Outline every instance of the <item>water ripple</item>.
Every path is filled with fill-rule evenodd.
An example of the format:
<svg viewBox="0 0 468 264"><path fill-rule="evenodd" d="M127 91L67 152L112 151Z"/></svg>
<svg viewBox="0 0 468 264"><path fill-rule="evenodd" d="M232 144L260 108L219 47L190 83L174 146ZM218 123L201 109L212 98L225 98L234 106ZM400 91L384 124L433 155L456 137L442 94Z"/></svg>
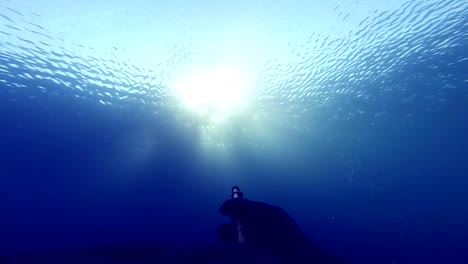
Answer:
<svg viewBox="0 0 468 264"><path fill-rule="evenodd" d="M468 56L458 54L453 50L466 48L468 41L468 2L457 0L439 1L401 1L386 10L376 10L360 17L351 11L366 6L366 1L348 6L342 4L330 6L330 10L338 19L331 29L324 32L304 32L310 36L304 40L292 40L259 66L259 77L255 87L256 112L267 115L273 113L283 119L308 129L306 120L322 115L329 119L338 118L351 118L367 112L377 118L389 110L384 107L423 98L429 108L444 97L443 90L452 87L467 90L467 80L462 77L455 78L449 74L450 70L436 73L441 66L456 69L466 66ZM14 9L14 2L5 2L0 10L0 85L8 87L25 87L61 94L70 94L107 104L125 105L134 102L155 107L176 107L167 86L169 78L182 64L202 58L208 47L188 39L176 44L159 45L163 55L149 67L134 59L131 51L105 43L112 48L103 53L80 43L71 43L63 33L50 31L40 22L45 18L39 14ZM416 80L433 80L434 72L440 85L427 86L425 91L408 92L410 84ZM350 29L347 25L348 21L356 21L356 25ZM377 110L370 111L369 105L378 105ZM420 71L409 70L421 67ZM263 14L258 14L260 22Z"/></svg>

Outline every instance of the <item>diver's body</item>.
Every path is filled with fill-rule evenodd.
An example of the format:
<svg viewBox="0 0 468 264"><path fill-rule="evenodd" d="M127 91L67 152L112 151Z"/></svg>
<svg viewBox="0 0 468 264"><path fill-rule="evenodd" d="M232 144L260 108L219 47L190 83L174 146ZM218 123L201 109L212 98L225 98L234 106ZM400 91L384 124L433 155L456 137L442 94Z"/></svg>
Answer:
<svg viewBox="0 0 468 264"><path fill-rule="evenodd" d="M245 248L239 247L240 251L245 250L257 250L259 255L267 256L274 260L284 261L280 263L344 263L344 261L328 252L315 244L303 233L295 222L284 210L279 207L270 205L262 202L251 201L246 199L231 199L224 202L220 208L220 213L225 216L229 215L233 219L240 222L245 238L247 245ZM235 243L237 238L236 228L235 224L221 224L217 230L218 238L225 243Z"/></svg>

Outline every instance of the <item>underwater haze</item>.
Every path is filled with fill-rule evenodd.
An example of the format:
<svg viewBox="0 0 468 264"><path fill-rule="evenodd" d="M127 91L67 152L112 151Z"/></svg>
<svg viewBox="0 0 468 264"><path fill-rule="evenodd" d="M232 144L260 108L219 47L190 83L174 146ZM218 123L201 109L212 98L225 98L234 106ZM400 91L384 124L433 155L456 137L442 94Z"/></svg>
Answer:
<svg viewBox="0 0 468 264"><path fill-rule="evenodd" d="M89 248L135 241L168 247L217 244L216 227L229 220L219 214L219 205L229 197L232 185L239 185L246 198L282 206L314 242L353 263L468 263L468 2L464 0L322 0L306 1L226 0L122 1L0 0L0 257L75 248Z"/></svg>

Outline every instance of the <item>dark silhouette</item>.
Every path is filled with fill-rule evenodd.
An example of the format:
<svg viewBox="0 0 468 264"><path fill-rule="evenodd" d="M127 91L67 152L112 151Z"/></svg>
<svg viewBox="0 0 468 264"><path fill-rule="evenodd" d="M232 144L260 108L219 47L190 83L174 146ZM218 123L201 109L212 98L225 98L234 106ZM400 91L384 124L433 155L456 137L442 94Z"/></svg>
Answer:
<svg viewBox="0 0 468 264"><path fill-rule="evenodd" d="M246 240L246 244L257 249L262 252L270 252L274 255L291 263L344 263L342 260L326 251L315 244L304 234L295 222L284 210L279 207L270 205L262 202L251 201L247 199L231 199L224 202L220 208L220 213L240 222ZM231 223L219 225L217 232L219 240L229 243L235 243L237 238L236 226Z"/></svg>

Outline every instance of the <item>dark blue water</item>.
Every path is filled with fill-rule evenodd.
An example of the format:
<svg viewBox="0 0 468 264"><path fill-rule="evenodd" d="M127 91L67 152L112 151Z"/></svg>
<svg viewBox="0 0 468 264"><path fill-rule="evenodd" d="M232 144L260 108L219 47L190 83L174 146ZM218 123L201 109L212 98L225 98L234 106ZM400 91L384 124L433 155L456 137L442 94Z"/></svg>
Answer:
<svg viewBox="0 0 468 264"><path fill-rule="evenodd" d="M131 60L130 51L111 49L100 57L79 43L67 44L66 36L40 25L42 17L31 8L3 0L0 6L0 255L6 255L78 247L89 247L133 241L172 246L216 244L215 230L218 224L229 221L218 214L219 205L229 197L231 185L239 185L247 198L281 206L294 218L312 240L353 263L466 263L468 255L468 179L468 4L464 1L427 1L401 2L389 11L376 10L363 17L357 27L347 32L347 28L331 30L327 36L307 31L308 40L286 44L284 54L294 54L292 62L276 53L260 68L255 89L254 106L247 111L261 120L254 124L245 116L227 121L224 132L208 140L200 136L209 125L205 119L186 114L169 92L165 77L178 63L198 56L192 46L172 48L155 68L146 68ZM338 25L346 25L346 8L333 7L341 21ZM365 3L355 2L352 7L366 7Z"/></svg>

